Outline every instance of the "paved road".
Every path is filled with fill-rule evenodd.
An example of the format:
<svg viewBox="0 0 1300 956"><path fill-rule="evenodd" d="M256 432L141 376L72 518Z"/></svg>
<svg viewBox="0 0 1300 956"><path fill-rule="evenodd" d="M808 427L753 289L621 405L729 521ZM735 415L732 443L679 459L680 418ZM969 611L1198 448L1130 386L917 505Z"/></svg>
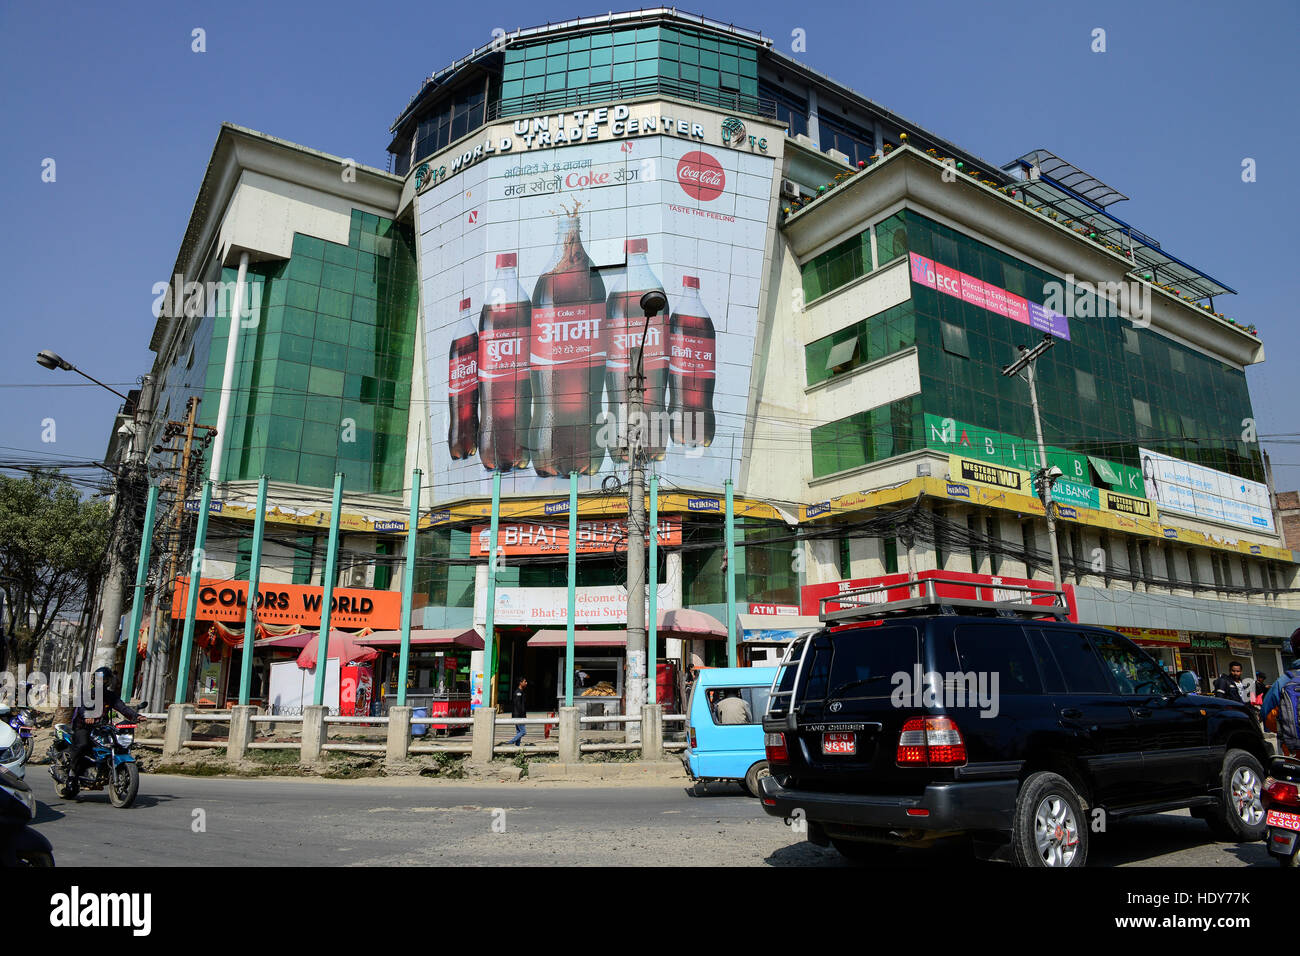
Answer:
<svg viewBox="0 0 1300 956"><path fill-rule="evenodd" d="M808 844L734 788L723 788L695 797L680 785L595 787L561 783L452 783L419 779L392 781L322 781L282 778L226 779L145 774L136 806L128 810L114 809L103 793L90 793L71 804L57 798L45 767L32 766L28 775L41 805L36 825L52 842L60 866L237 865L492 865L537 864L848 866L837 853ZM1183 813L1157 815L1117 824L1093 844L1092 861L1095 865L1271 866L1262 842L1243 846L1213 842L1204 824ZM903 851L894 866L997 866L973 860L961 847L931 851Z"/></svg>

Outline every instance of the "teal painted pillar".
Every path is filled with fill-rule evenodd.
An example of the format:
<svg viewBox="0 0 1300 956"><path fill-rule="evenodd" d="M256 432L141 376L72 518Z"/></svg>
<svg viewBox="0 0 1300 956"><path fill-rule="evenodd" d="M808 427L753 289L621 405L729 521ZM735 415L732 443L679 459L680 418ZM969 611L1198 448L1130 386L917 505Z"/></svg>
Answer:
<svg viewBox="0 0 1300 956"><path fill-rule="evenodd" d="M320 630L318 636L317 670L313 700L315 707L324 704L324 695L331 623L331 605L335 585L343 476L341 472L335 474L334 481L330 527L325 568L324 572Z"/></svg>
<svg viewBox="0 0 1300 956"><path fill-rule="evenodd" d="M495 670L493 656L494 646L494 621L500 498L501 475L499 471L493 473L493 490L490 529L484 646L484 671L483 706L492 706L495 698Z"/></svg>
<svg viewBox="0 0 1300 956"><path fill-rule="evenodd" d="M268 476L261 475L258 483L257 506L253 535L253 542L249 568L248 591L240 676L239 705L248 705L250 700L257 603L256 597L260 581L260 569L264 536Z"/></svg>
<svg viewBox="0 0 1300 956"><path fill-rule="evenodd" d="M148 492L142 537L138 562L137 576L134 588L130 626L126 636L127 640L122 688L122 698L129 700L132 694L138 651L138 636L143 616L145 592L151 553L154 519L159 490L158 485L151 485Z"/></svg>
<svg viewBox="0 0 1300 956"><path fill-rule="evenodd" d="M204 483L199 506L190 575L187 590L187 601L177 673L175 704L186 704L190 688L190 670L197 605L213 482L209 480Z"/></svg>
<svg viewBox="0 0 1300 956"><path fill-rule="evenodd" d="M417 549L417 536L421 491L422 473L418 468L412 471L411 506L408 532L402 601L401 641L399 659L397 706L404 706L406 701L407 677L409 668L410 636Z"/></svg>
<svg viewBox="0 0 1300 956"><path fill-rule="evenodd" d="M725 483L725 538L727 575L726 579L728 666L737 667L736 622L735 568L734 502L732 481L728 479Z"/></svg>
<svg viewBox="0 0 1300 956"><path fill-rule="evenodd" d="M658 494L659 480L657 475L652 475L649 484L649 530L648 607L647 626L648 648L647 661L648 675L648 687L647 700L651 705L657 703L657 599L658 577L657 559L658 545Z"/></svg>
<svg viewBox="0 0 1300 956"><path fill-rule="evenodd" d="M572 708L575 670L575 649L576 633L575 629L576 597L576 560L578 475L576 471L570 471L567 588L566 661L565 706Z"/></svg>

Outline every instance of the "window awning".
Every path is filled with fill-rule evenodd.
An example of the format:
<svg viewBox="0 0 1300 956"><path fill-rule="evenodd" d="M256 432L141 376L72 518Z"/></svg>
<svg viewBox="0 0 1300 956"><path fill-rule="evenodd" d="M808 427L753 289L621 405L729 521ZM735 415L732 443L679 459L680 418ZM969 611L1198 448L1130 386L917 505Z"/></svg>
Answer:
<svg viewBox="0 0 1300 956"><path fill-rule="evenodd" d="M1113 485L1121 484L1122 480L1112 467L1108 461L1092 456L1087 456L1090 463L1104 482Z"/></svg>
<svg viewBox="0 0 1300 956"><path fill-rule="evenodd" d="M827 359L825 369L830 371L842 365L850 363L857 353L859 341L856 337L834 345L831 349Z"/></svg>
<svg viewBox="0 0 1300 956"><path fill-rule="evenodd" d="M414 629L410 630L410 646L459 646L474 650L482 650L484 646L483 638L473 629ZM386 630L373 632L356 642L377 649L390 650L400 648L401 642L401 631Z"/></svg>
<svg viewBox="0 0 1300 956"><path fill-rule="evenodd" d="M625 647L627 643L627 630L603 630L575 629L575 647L589 648L594 647ZM536 632L528 641L528 647L557 647L562 648L567 646L567 629L544 629Z"/></svg>

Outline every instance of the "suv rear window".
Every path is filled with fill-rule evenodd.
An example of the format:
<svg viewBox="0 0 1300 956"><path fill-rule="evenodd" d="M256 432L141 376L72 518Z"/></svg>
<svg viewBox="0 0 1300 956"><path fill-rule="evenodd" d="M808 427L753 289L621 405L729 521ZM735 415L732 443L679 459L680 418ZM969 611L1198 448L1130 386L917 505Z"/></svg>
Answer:
<svg viewBox="0 0 1300 956"><path fill-rule="evenodd" d="M843 699L888 698L893 691L895 675L906 674L910 680L915 666L920 659L917 629L907 626L873 628L842 632L831 637L826 653L819 651L813 662L817 666L831 650L828 680L823 682L821 693L817 694L814 687L819 668L814 666L806 694L808 699L828 698Z"/></svg>
<svg viewBox="0 0 1300 956"><path fill-rule="evenodd" d="M1085 633L1062 628L1044 628L1042 632L1057 661L1066 686L1066 692L1070 694L1108 694L1112 693L1106 673Z"/></svg>
<svg viewBox="0 0 1300 956"><path fill-rule="evenodd" d="M980 674L998 674L998 689L1001 694L1016 695L1041 694L1043 689L1038 667L1021 627L1013 624L960 625L955 629L954 641L961 665L965 671Z"/></svg>

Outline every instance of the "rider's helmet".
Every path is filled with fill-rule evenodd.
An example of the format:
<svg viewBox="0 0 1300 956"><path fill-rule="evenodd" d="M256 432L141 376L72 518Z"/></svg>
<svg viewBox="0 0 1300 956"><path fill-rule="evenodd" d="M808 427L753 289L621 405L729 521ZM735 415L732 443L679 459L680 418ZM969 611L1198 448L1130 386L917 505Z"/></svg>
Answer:
<svg viewBox="0 0 1300 956"><path fill-rule="evenodd" d="M97 669L94 673L93 677L94 683L98 685L102 680L102 685L106 693L111 694L115 694L118 689L118 685L117 678L112 668L105 666Z"/></svg>

